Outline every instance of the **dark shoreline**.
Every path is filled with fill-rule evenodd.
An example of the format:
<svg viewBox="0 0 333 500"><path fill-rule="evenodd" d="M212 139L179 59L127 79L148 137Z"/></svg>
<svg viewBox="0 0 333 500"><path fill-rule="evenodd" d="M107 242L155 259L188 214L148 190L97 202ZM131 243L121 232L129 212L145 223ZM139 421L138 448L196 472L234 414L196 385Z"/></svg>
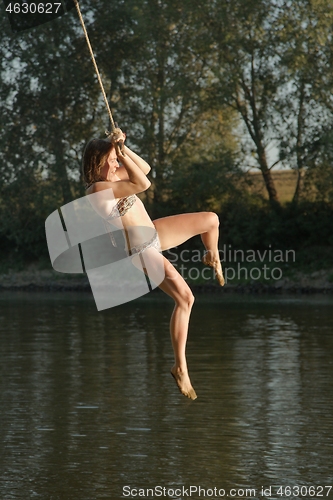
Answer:
<svg viewBox="0 0 333 500"><path fill-rule="evenodd" d="M197 285L188 284L195 294L207 293L212 294L250 294L267 295L290 294L301 294L305 295L316 294L333 294L333 285L318 287L309 285L304 286L293 283L287 286L272 286L259 283L257 284L228 285L221 287L213 284ZM0 292L12 291L41 292L65 292L69 291L76 292L92 292L89 283L63 283L51 282L42 284L34 283L16 284L6 285L0 284ZM157 288L151 293L163 293Z"/></svg>
<svg viewBox="0 0 333 500"><path fill-rule="evenodd" d="M305 295L314 294L333 294L333 269L323 269L319 271L305 273L304 271L297 271L291 276L285 276L279 281L270 280L266 283L257 281L252 281L244 283L233 283L230 281L223 287L219 286L217 282L209 281L199 284L188 282L188 283L194 294L201 294L205 293L214 294L254 294L261 295L268 294L272 295L281 294L301 294ZM84 292L91 292L91 288L86 274L74 274L70 275L57 272L52 269L41 269L34 265L30 265L23 270L18 271L8 268L6 273L0 274L0 292L11 291L44 292L61 292L65 291ZM157 287L152 293L162 293Z"/></svg>

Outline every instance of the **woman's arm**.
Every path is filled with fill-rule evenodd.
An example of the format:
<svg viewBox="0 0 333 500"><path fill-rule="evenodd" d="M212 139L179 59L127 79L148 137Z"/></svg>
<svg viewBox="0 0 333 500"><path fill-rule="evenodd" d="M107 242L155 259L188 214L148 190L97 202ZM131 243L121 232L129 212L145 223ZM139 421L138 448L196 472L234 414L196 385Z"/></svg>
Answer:
<svg viewBox="0 0 333 500"><path fill-rule="evenodd" d="M125 145L125 155L122 154L120 150L118 150L117 155L118 159L125 169L128 177L128 181L134 184L138 185L144 188L140 192L145 190L149 188L151 184L147 178L145 173L142 169L132 158L128 153L129 149ZM125 178L123 182L127 181ZM118 174L118 171L115 173Z"/></svg>
<svg viewBox="0 0 333 500"><path fill-rule="evenodd" d="M130 149L126 146L125 147L125 153L141 170L145 175L147 175L151 169L151 168L148 163L143 160L140 156L135 153ZM117 169L116 173L119 178L123 180L128 179L128 175L125 167L121 166Z"/></svg>
<svg viewBox="0 0 333 500"><path fill-rule="evenodd" d="M137 154L135 153L130 149L126 146L125 147L125 154L129 156L136 164L146 176L149 173L151 169L150 165Z"/></svg>
<svg viewBox="0 0 333 500"><path fill-rule="evenodd" d="M137 154L135 153L129 148L124 144L123 149L125 156L129 157L140 169L146 176L149 173L151 169L150 165ZM116 142L120 140L125 142L126 138L126 134L119 129L113 134L113 141ZM117 170L117 175L121 180L125 180L129 178L128 175L127 169L121 166ZM119 157L118 159L123 163ZM115 148L118 149L120 148Z"/></svg>
<svg viewBox="0 0 333 500"><path fill-rule="evenodd" d="M123 167L117 169L116 175L118 175L119 170L123 169L125 170L124 175L120 176L121 180L116 182L110 181L106 181L95 183L93 191L96 192L107 189L112 189L115 198L120 198L139 193L148 189L151 184L144 173L140 168L130 157L126 152L126 156L123 155L119 148L116 148L117 159L122 163Z"/></svg>

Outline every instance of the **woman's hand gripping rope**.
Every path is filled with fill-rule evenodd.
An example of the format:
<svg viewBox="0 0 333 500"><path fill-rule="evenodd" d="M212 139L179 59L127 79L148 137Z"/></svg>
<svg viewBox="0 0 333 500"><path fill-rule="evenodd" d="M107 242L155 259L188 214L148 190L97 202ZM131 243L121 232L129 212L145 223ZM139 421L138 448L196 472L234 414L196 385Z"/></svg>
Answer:
<svg viewBox="0 0 333 500"><path fill-rule="evenodd" d="M107 138L111 141L115 148L117 156L125 156L124 143L126 138L126 134L122 132L122 130L118 127L116 127L110 134L107 130L106 132Z"/></svg>

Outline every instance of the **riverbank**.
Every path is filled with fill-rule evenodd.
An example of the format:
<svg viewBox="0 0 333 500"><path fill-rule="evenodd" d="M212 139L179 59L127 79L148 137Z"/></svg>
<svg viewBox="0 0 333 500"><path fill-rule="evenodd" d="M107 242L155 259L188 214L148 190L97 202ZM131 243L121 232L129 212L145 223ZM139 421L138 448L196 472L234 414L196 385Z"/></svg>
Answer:
<svg viewBox="0 0 333 500"><path fill-rule="evenodd" d="M328 269L307 273L303 271L299 271L290 276L284 277L279 280L266 280L266 282L251 280L244 282L234 282L231 280L223 287L218 286L215 282L211 280L204 283L196 283L195 281L187 280L194 292L199 293L209 292L210 293L249 293L264 294L289 293L304 294L319 293L328 294L333 293L333 283L332 281L333 269ZM0 290L55 291L91 291L88 279L86 275L72 275L59 273L51 269L40 269L35 265L31 265L23 270L19 271L10 270L6 273L0 274Z"/></svg>

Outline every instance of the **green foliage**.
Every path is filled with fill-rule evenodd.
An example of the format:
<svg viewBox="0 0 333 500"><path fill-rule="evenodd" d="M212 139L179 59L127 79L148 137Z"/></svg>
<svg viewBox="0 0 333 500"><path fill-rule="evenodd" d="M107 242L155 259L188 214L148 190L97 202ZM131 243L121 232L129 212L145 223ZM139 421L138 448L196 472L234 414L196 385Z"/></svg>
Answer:
<svg viewBox="0 0 333 500"><path fill-rule="evenodd" d="M239 248L263 249L271 245L275 248L300 250L316 246L333 246L332 222L333 214L333 205L328 203L303 201L298 204L291 203L283 207L271 208L267 201L245 199L239 198L231 200L224 204L220 213L221 231L225 242Z"/></svg>
<svg viewBox="0 0 333 500"><path fill-rule="evenodd" d="M202 163L194 163L184 168L176 164L174 167L174 172L169 182L170 188L169 193L166 198L165 202L161 204L165 213L189 212L198 211L207 211L212 210L219 211L224 200L235 194L237 190L234 182L235 178L230 175L230 166L234 163L227 153L225 157L218 162L207 161Z"/></svg>
<svg viewBox="0 0 333 500"><path fill-rule="evenodd" d="M23 257L26 259L39 259L48 254L45 235L45 220L52 212L62 205L62 198L61 193L54 189L53 183L35 178L33 173L28 171L22 173L19 180L14 181L1 189L0 214L0 233L2 244L0 250L0 258L14 258ZM71 191L79 193L77 183L70 182Z"/></svg>
<svg viewBox="0 0 333 500"><path fill-rule="evenodd" d="M299 181L296 186L294 202L301 196L304 171L312 167L318 159L324 135L332 129L333 119L331 99L332 74L329 70L332 58L331 43L331 28L333 18L331 0L319 0L314 2L290 0L282 2L238 0L232 2L201 2L196 21L198 29L198 42L210 47L212 82L211 92L212 98L236 109L244 125L243 148L263 174L269 198L276 204L278 196L270 170L279 163L299 171ZM268 154L273 147L275 155Z"/></svg>
<svg viewBox="0 0 333 500"><path fill-rule="evenodd" d="M331 40L332 12L330 0L290 0L281 2L242 0L216 2L163 0L87 1L83 5L83 13L115 118L128 134L128 141L152 166L152 187L147 196L148 210L153 217L184 211L213 210L220 214L223 240L240 247L262 248L270 244L278 247L295 248L332 245L331 226L333 192L332 103ZM76 13L72 11L65 17L18 35L11 34L5 17L1 16L0 139L0 230L3 254L15 253L32 257L46 253L44 221L54 209L84 194L79 173L83 145L93 136L102 136L108 125L108 118ZM295 169L300 173L293 203L284 207L244 194L242 180L244 170L254 165L262 170L270 200L278 201L270 171L278 162ZM274 146L275 158L268 153Z"/></svg>

